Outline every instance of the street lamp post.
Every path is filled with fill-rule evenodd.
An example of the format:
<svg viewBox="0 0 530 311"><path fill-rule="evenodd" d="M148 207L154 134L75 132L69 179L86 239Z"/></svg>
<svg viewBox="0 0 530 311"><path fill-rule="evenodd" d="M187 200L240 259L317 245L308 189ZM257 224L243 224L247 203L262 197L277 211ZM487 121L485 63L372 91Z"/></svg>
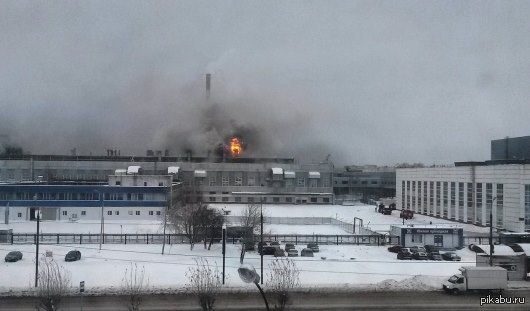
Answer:
<svg viewBox="0 0 530 311"><path fill-rule="evenodd" d="M40 228L40 206L37 210L37 224L36 243L36 254L35 279L35 287L39 286L38 285L38 274L39 256L39 244L40 238L39 234Z"/></svg>
<svg viewBox="0 0 530 311"><path fill-rule="evenodd" d="M260 277L256 272L253 266L249 264L243 264L238 269L238 273L241 279L242 280L247 283L254 283L257 287L259 290L261 294L266 306L266 310L269 311L269 309L268 302L264 293L262 289L259 285ZM262 282L262 277L261 280Z"/></svg>
<svg viewBox="0 0 530 311"><path fill-rule="evenodd" d="M263 214L262 209L263 201L263 197L260 197L260 226L261 224L260 233L260 239L261 249L260 256L261 274L261 284L263 285L263 242Z"/></svg>

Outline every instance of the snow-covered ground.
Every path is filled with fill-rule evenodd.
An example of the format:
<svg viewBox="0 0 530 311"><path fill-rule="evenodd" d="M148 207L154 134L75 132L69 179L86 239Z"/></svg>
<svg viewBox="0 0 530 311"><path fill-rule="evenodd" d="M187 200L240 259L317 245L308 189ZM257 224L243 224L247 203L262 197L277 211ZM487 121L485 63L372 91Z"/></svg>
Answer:
<svg viewBox="0 0 530 311"><path fill-rule="evenodd" d="M403 289L424 290L439 289L441 280L456 273L462 265L475 265L475 254L465 248L456 252L462 257L462 262L400 261L383 246L343 245L320 245L320 252L313 258L295 258L300 274L300 280L303 287L319 287L395 290ZM186 282L185 272L194 264L194 258L202 256L222 269L221 245L215 244L209 252L198 244L192 252L187 245L166 245L166 255L161 255L162 245L104 245L100 252L97 245L41 245L40 253L50 250L61 264L72 273L72 285L84 279L88 293L111 292L120 286L126 269L133 263L144 266L152 289L161 292L181 290ZM272 217L330 217L352 222L355 217L362 218L364 225L378 231L387 231L392 224L402 224L398 211L388 216L376 213L371 205L348 206L298 205L264 205L264 215ZM35 245L0 245L0 257L13 250L21 250L24 255L23 261L13 263L0 262L0 293L19 292L29 289L34 277ZM346 234L340 227L331 225L275 225L267 224L264 232L275 234ZM58 222L43 221L40 230L46 233L99 233L100 225L98 221ZM105 233L162 233L162 223L155 221L125 221L121 222L105 222ZM228 276L227 285L236 288L248 288L239 278L237 272L239 265L240 245L228 244L227 249L226 271ZM406 222L417 225L433 223L433 225L450 223L462 227L467 231L482 232L488 229L419 215L415 215L414 219ZM33 233L36 229L36 222L15 222L8 225L0 224L0 230L9 228L18 233ZM71 249L79 249L83 255L80 262L64 262L64 255ZM241 215L246 205L231 205L213 204L216 208L230 210L231 215ZM259 256L253 252L248 252L244 262L259 267ZM265 280L269 264L275 257L265 256ZM299 251L306 246L296 245Z"/></svg>
<svg viewBox="0 0 530 311"><path fill-rule="evenodd" d="M320 253L315 253L315 257L300 257L294 258L300 271L300 281L303 287L379 288L431 290L440 288L441 281L449 276L458 272L458 268L464 265L475 265L475 254L466 249L457 251L462 258L462 262L402 261L396 259L396 254L388 252L386 247L370 246L354 246L320 245ZM196 245L194 250L190 251L189 245L176 245L166 246L166 255L161 255L161 245L104 245L100 252L97 245L41 245L40 252L52 251L54 259L71 272L74 286L84 280L88 293L113 291L120 286L126 269L130 269L131 263L135 263L140 267L144 267L149 280L150 287L158 291L168 291L185 287L186 279L185 272L194 265L194 259L199 256L205 257L212 266L216 264L221 272L222 258L220 245L213 245L210 251L204 249L202 245ZM21 261L13 263L0 262L0 293L25 291L29 289L34 279L35 245L0 245L0 255L4 256L10 250L20 250L25 255ZM226 286L235 287L244 287L248 286L239 279L237 272L239 265L240 245L228 244L227 248L226 271L228 277ZM73 248L82 251L82 260L75 262L64 262L64 255ZM259 269L260 257L256 252L247 252L244 261ZM270 256L264 256L265 276L268 272L268 264L276 258ZM306 246L296 245L299 251Z"/></svg>

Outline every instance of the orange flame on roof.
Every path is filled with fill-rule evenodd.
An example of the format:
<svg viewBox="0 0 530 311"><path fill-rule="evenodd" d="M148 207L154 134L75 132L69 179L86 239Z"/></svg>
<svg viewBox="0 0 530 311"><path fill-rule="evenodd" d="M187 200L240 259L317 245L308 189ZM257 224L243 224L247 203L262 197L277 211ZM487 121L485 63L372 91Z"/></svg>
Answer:
<svg viewBox="0 0 530 311"><path fill-rule="evenodd" d="M232 139L231 137L229 148L232 156L235 157L240 155L242 151L241 143L238 138L234 137Z"/></svg>

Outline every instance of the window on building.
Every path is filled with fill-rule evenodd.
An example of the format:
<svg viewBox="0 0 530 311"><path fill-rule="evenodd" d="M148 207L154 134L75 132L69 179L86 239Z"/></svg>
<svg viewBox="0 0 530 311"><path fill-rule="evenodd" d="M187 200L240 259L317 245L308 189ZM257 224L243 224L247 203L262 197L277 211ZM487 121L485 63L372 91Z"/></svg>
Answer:
<svg viewBox="0 0 530 311"><path fill-rule="evenodd" d="M112 215L112 211L107 211L107 215L111 216Z"/></svg>
<svg viewBox="0 0 530 311"><path fill-rule="evenodd" d="M138 194L137 195L137 200L141 200L140 201L144 200L144 194L140 193Z"/></svg>
<svg viewBox="0 0 530 311"><path fill-rule="evenodd" d="M17 213L19 219L20 218L22 217L22 213L18 212L20 213Z"/></svg>
<svg viewBox="0 0 530 311"><path fill-rule="evenodd" d="M133 215L133 211L128 211L129 216L130 215Z"/></svg>
<svg viewBox="0 0 530 311"><path fill-rule="evenodd" d="M493 185L490 183L486 183L486 225L490 226L490 213L492 213L493 197Z"/></svg>
<svg viewBox="0 0 530 311"><path fill-rule="evenodd" d="M81 211L81 215L83 216L86 216L86 211Z"/></svg>
<svg viewBox="0 0 530 311"><path fill-rule="evenodd" d="M286 200L287 203L292 203L292 198L291 197L287 197Z"/></svg>
<svg viewBox="0 0 530 311"><path fill-rule="evenodd" d="M147 182L144 182L144 186L147 186Z"/></svg>
<svg viewBox="0 0 530 311"><path fill-rule="evenodd" d="M411 237L411 241L415 243L423 243L423 235L421 234L412 234Z"/></svg>
<svg viewBox="0 0 530 311"><path fill-rule="evenodd" d="M228 197L222 197L222 202L228 202L228 200L229 202Z"/></svg>
<svg viewBox="0 0 530 311"><path fill-rule="evenodd" d="M317 203L317 198L315 197L311 197L310 200L311 203Z"/></svg>
<svg viewBox="0 0 530 311"><path fill-rule="evenodd" d="M121 185L121 181L116 181L115 184L116 186L120 186Z"/></svg>
<svg viewBox="0 0 530 311"><path fill-rule="evenodd" d="M279 203L280 199L279 197L273 197L273 203Z"/></svg>
<svg viewBox="0 0 530 311"><path fill-rule="evenodd" d="M298 177L297 179L297 183L298 187L305 187L305 178L303 177Z"/></svg>
<svg viewBox="0 0 530 311"><path fill-rule="evenodd" d="M62 215L65 216L67 215L67 211L62 211Z"/></svg>
<svg viewBox="0 0 530 311"><path fill-rule="evenodd" d="M161 211L156 211L156 215L159 216L161 215Z"/></svg>
<svg viewBox="0 0 530 311"><path fill-rule="evenodd" d="M467 192L466 190L467 196L467 221L470 222L474 222L475 220L475 212L473 204L473 183L467 183Z"/></svg>
<svg viewBox="0 0 530 311"><path fill-rule="evenodd" d="M443 217L446 218L447 218L448 214L448 182L443 182L442 184L443 208Z"/></svg>
<svg viewBox="0 0 530 311"><path fill-rule="evenodd" d="M525 215L525 231L530 230L530 185L525 185L525 198L524 202L525 210L524 209Z"/></svg>
<svg viewBox="0 0 530 311"><path fill-rule="evenodd" d="M309 180L309 187L314 188L316 188L318 185L318 179L314 178L310 179Z"/></svg>
<svg viewBox="0 0 530 311"><path fill-rule="evenodd" d="M496 209L497 207L496 214L496 227L499 228L504 228L504 224L503 219L504 221L503 212L503 200L504 202L503 195L503 184L497 184L497 188L496 197L497 198L496 203Z"/></svg>
<svg viewBox="0 0 530 311"><path fill-rule="evenodd" d="M241 202L241 197L235 197L235 202L239 202L237 203Z"/></svg>
<svg viewBox="0 0 530 311"><path fill-rule="evenodd" d="M476 224L482 224L484 220L483 218L482 207L483 209L482 194L482 183L476 183L476 221L475 219Z"/></svg>
<svg viewBox="0 0 530 311"><path fill-rule="evenodd" d="M235 178L235 186L242 186L242 176L240 175L236 175Z"/></svg>
<svg viewBox="0 0 530 311"><path fill-rule="evenodd" d="M434 235L434 245L436 246L443 247L443 235Z"/></svg>
<svg viewBox="0 0 530 311"><path fill-rule="evenodd" d="M247 185L250 186L255 186L255 176L251 175L247 177Z"/></svg>
<svg viewBox="0 0 530 311"><path fill-rule="evenodd" d="M115 215L118 216L119 215L119 211L115 211Z"/></svg>
<svg viewBox="0 0 530 311"><path fill-rule="evenodd" d="M326 203L330 203L330 199L326 197L324 199L323 197L323 202Z"/></svg>
<svg viewBox="0 0 530 311"><path fill-rule="evenodd" d="M254 203L255 201L254 197L248 197L248 203Z"/></svg>
<svg viewBox="0 0 530 311"><path fill-rule="evenodd" d="M229 176L222 176L222 186L227 187L225 186L229 186Z"/></svg>
<svg viewBox="0 0 530 311"><path fill-rule="evenodd" d="M135 213L136 215L140 215L140 211L136 211Z"/></svg>
<svg viewBox="0 0 530 311"><path fill-rule="evenodd" d="M216 186L216 177L214 176L209 176L209 186L211 187Z"/></svg>
<svg viewBox="0 0 530 311"><path fill-rule="evenodd" d="M154 211L149 211L149 215L152 216L154 215Z"/></svg>
<svg viewBox="0 0 530 311"><path fill-rule="evenodd" d="M164 185L164 183L163 182L159 182L158 185L158 186L163 187Z"/></svg>
<svg viewBox="0 0 530 311"><path fill-rule="evenodd" d="M348 183L348 181L347 180L343 180L341 183L344 185L347 185Z"/></svg>
<svg viewBox="0 0 530 311"><path fill-rule="evenodd" d="M211 196L210 198L209 196L209 201L212 202L216 202L216 197Z"/></svg>
<svg viewBox="0 0 530 311"><path fill-rule="evenodd" d="M456 197L456 184L455 182L451 182L450 187L451 187L450 192L450 217L451 219L455 219L455 215Z"/></svg>

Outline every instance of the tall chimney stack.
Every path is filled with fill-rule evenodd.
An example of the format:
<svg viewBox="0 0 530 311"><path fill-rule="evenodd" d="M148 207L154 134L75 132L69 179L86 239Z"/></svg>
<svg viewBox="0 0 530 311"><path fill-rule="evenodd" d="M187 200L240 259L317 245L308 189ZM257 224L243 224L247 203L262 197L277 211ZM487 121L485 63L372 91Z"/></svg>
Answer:
<svg viewBox="0 0 530 311"><path fill-rule="evenodd" d="M206 98L208 102L210 98L211 82L211 75L212 74L208 73L206 75Z"/></svg>

